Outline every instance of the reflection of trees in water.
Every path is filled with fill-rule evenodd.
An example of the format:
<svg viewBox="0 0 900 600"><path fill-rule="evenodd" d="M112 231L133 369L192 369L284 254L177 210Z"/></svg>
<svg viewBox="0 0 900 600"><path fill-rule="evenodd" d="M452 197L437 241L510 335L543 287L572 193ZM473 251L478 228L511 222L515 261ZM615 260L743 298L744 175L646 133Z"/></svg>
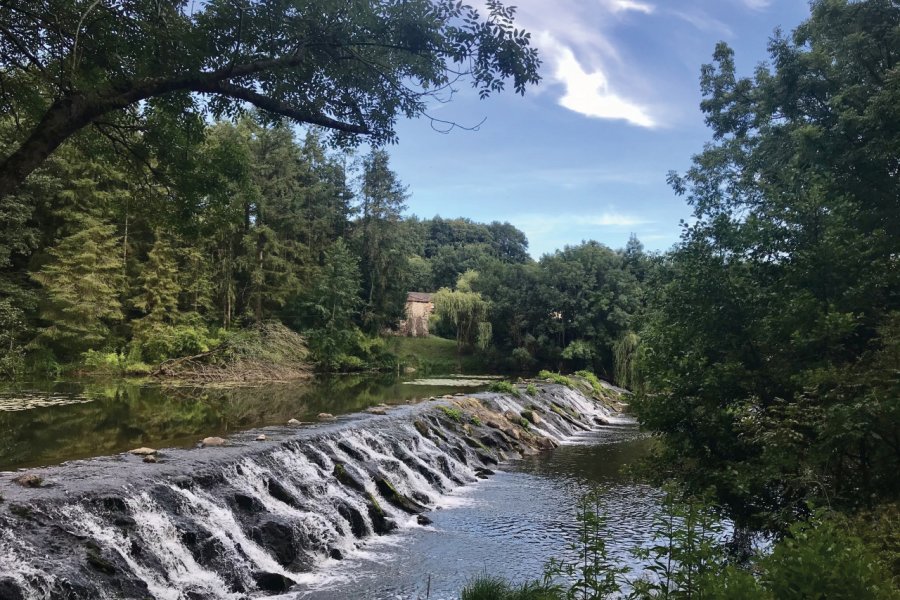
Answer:
<svg viewBox="0 0 900 600"><path fill-rule="evenodd" d="M285 423L292 418L309 420L322 411L336 414L359 411L379 403L402 403L413 398L456 391L451 388L426 388L404 385L394 376L347 375L330 377L306 383L271 384L263 386L204 387L144 385L112 381L97 381L86 383L52 383L30 387L27 392L88 397L92 402L0 414L0 470L122 452L139 445L149 445L157 447L188 445L205 436L225 434L253 427ZM16 394L16 390L9 389L4 395Z"/></svg>

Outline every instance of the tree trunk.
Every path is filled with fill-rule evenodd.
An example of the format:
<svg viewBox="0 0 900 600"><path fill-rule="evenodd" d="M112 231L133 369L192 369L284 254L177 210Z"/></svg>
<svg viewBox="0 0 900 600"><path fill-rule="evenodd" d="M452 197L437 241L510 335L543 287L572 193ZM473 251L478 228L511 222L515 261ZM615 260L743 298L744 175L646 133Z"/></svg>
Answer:
<svg viewBox="0 0 900 600"><path fill-rule="evenodd" d="M82 95L64 97L55 101L48 109L44 116L27 139L10 155L0 163L0 198L14 193L30 174L50 156L55 149L69 137L103 112L92 111Z"/></svg>

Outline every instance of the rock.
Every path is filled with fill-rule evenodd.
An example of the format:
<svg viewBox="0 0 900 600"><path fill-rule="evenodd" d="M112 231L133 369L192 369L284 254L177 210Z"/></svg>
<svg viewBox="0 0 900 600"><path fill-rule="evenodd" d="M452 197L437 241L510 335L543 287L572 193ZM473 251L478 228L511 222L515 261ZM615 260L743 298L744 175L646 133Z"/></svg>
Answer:
<svg viewBox="0 0 900 600"><path fill-rule="evenodd" d="M514 423L518 422L520 418L514 411L508 410L503 413L503 416L508 420Z"/></svg>
<svg viewBox="0 0 900 600"><path fill-rule="evenodd" d="M455 397L451 394L447 394L442 397L445 399L451 399Z"/></svg>
<svg viewBox="0 0 900 600"><path fill-rule="evenodd" d="M369 500L368 505L368 513L373 526L374 532L379 535L387 534L397 529L397 525L393 520L386 518L385 514L375 498L371 494L367 494Z"/></svg>
<svg viewBox="0 0 900 600"><path fill-rule="evenodd" d="M158 459L156 455L151 454L149 455L145 455L143 458L143 462L146 463L157 463Z"/></svg>
<svg viewBox="0 0 900 600"><path fill-rule="evenodd" d="M252 531L251 535L254 540L269 551L270 553L280 565L286 567L292 563L298 558L299 552L294 536L293 528L279 521L268 520Z"/></svg>
<svg viewBox="0 0 900 600"><path fill-rule="evenodd" d="M256 572L253 576L258 588L264 591L278 593L283 593L289 590L295 584L294 580L280 574L268 572Z"/></svg>
<svg viewBox="0 0 900 600"><path fill-rule="evenodd" d="M376 476L375 481L376 487L381 495L390 503L404 511L413 514L424 512L427 509L423 505L409 497L401 493L383 476Z"/></svg>
<svg viewBox="0 0 900 600"><path fill-rule="evenodd" d="M110 575L115 574L116 570L115 566L109 561L102 556L100 547L92 542L88 542L86 545L87 563L100 572Z"/></svg>
<svg viewBox="0 0 900 600"><path fill-rule="evenodd" d="M129 453L134 455L141 456L148 456L157 454L157 450L152 448L146 447L142 447L130 450Z"/></svg>
<svg viewBox="0 0 900 600"><path fill-rule="evenodd" d="M220 437L205 437L201 442L202 447L214 447L223 446L226 444L226 440Z"/></svg>
<svg viewBox="0 0 900 600"><path fill-rule="evenodd" d="M611 423L608 419L599 416L595 416L594 418L594 422L599 425L610 425Z"/></svg>
<svg viewBox="0 0 900 600"><path fill-rule="evenodd" d="M365 492L365 486L348 472L342 463L336 463L333 470L333 476L342 484L350 488L360 492Z"/></svg>
<svg viewBox="0 0 900 600"><path fill-rule="evenodd" d="M476 468L475 471L476 477L482 479L486 479L490 476L494 475L496 473L492 470L487 468Z"/></svg>
<svg viewBox="0 0 900 600"><path fill-rule="evenodd" d="M337 418L333 415L334 414L322 412L324 413L319 413L317 417L319 421L327 421L334 420Z"/></svg>
<svg viewBox="0 0 900 600"><path fill-rule="evenodd" d="M422 526L427 526L432 524L433 522L430 518L424 515L421 514L417 516L417 523Z"/></svg>
<svg viewBox="0 0 900 600"><path fill-rule="evenodd" d="M361 512L354 506L347 502L342 502L337 506L338 513L349 523L352 534L357 538L365 538L369 533L365 518Z"/></svg>
<svg viewBox="0 0 900 600"><path fill-rule="evenodd" d="M0 578L0 598L7 600L25 600L24 594L13 579L10 577Z"/></svg>
<svg viewBox="0 0 900 600"><path fill-rule="evenodd" d="M343 560L344 557L342 552L338 549L337 548L333 548L329 551L329 555L332 559L337 560Z"/></svg>
<svg viewBox="0 0 900 600"><path fill-rule="evenodd" d="M12 481L20 486L28 488L37 488L43 486L43 479L37 475L28 473L15 478Z"/></svg>
<svg viewBox="0 0 900 600"><path fill-rule="evenodd" d="M367 412L374 415L386 415L387 413L386 409L382 407L372 407L367 409Z"/></svg>
<svg viewBox="0 0 900 600"><path fill-rule="evenodd" d="M417 431L423 436L429 436L429 427L424 421L420 420L414 420L413 424Z"/></svg>
<svg viewBox="0 0 900 600"><path fill-rule="evenodd" d="M465 396L465 394L460 392L453 395L456 397L461 397Z"/></svg>
<svg viewBox="0 0 900 600"><path fill-rule="evenodd" d="M257 498L239 493L233 495L234 504L239 508L248 512L261 512L265 510L263 505Z"/></svg>
<svg viewBox="0 0 900 600"><path fill-rule="evenodd" d="M290 418L292 419L288 420L287 424L291 426L297 426L302 425L300 421L294 418Z"/></svg>
<svg viewBox="0 0 900 600"><path fill-rule="evenodd" d="M539 425L542 423L542 419L534 411L530 410L525 410L520 413L522 418L526 419L526 420L535 425Z"/></svg>
<svg viewBox="0 0 900 600"><path fill-rule="evenodd" d="M288 505L296 508L298 506L298 502L286 488L278 482L273 479L269 479L267 482L267 491L272 497Z"/></svg>
<svg viewBox="0 0 900 600"><path fill-rule="evenodd" d="M254 439L257 441L266 441L267 439L266 435L264 434L260 434Z"/></svg>

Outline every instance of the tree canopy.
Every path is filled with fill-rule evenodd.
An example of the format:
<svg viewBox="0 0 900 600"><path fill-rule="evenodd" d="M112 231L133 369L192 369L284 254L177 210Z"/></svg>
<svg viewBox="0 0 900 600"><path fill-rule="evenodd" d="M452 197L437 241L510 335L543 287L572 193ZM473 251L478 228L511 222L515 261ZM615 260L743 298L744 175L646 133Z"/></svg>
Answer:
<svg viewBox="0 0 900 600"><path fill-rule="evenodd" d="M252 105L270 121L285 120L327 128L336 144L356 144L363 135L376 144L394 141L396 119L426 114L429 101L450 99L457 85L468 80L483 98L504 88L508 81L519 94L538 79L539 60L528 33L514 26L514 10L495 0L487 1L485 13L453 0L391 0L386 2L318 0L240 2L233 0L128 1L13 0L0 4L0 112L13 120L15 133L0 166L0 196L11 193L63 142L90 124L112 143L145 158L148 151L201 132L204 117L234 117ZM140 144L130 134L141 132Z"/></svg>
<svg viewBox="0 0 900 600"><path fill-rule="evenodd" d="M812 16L789 37L778 33L770 43L771 63L749 78L736 75L733 51L722 43L702 73L703 109L714 136L686 174L670 176L673 186L694 207L695 223L685 226L681 241L648 287L651 309L642 341L648 392L639 408L644 424L667 435L662 463L681 471L699 487L712 486L742 522L775 528L805 512L807 502L857 508L898 497L900 382L897 375L897 330L900 323L900 204L900 111L900 6L890 1L819 0L812 3Z"/></svg>

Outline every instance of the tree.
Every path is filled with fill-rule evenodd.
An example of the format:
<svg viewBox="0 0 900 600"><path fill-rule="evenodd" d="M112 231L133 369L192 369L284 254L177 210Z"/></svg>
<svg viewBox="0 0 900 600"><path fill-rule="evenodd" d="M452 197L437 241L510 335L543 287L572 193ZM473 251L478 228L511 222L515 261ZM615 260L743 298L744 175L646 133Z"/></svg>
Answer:
<svg viewBox="0 0 900 600"><path fill-rule="evenodd" d="M667 436L660 463L677 471L698 488L715 487L720 500L731 508L738 524L776 529L806 512L809 501L850 510L897 497L900 490L896 474L900 382L893 361L900 300L900 217L898 168L900 87L898 81L900 7L889 1L818 0L812 3L812 16L788 38L778 33L770 44L772 68L759 68L752 79L736 76L733 51L722 43L702 72L703 108L714 137L684 176L671 175L672 186L694 206L695 223L684 227L681 243L664 262L652 291L648 324L641 336L642 373L649 392L636 404L644 425Z"/></svg>
<svg viewBox="0 0 900 600"><path fill-rule="evenodd" d="M482 297L480 293L472 291L472 283L478 276L476 272L470 271L460 276L456 290L442 288L434 295L433 300L437 317L451 323L455 332L458 355L464 344L472 345L477 341L479 346L486 349L491 333L487 320L489 305Z"/></svg>
<svg viewBox="0 0 900 600"><path fill-rule="evenodd" d="M0 7L0 112L12 115L21 128L17 146L0 164L0 197L10 193L62 143L89 124L122 143L124 132L147 128L153 135L177 122L195 128L199 115L233 116L251 105L265 112L267 118L320 126L333 132L336 143L356 143L361 135L378 144L394 140L397 117L427 114L427 101L450 94L458 80L467 77L483 98L503 88L508 79L519 94L538 79L539 60L527 33L514 27L514 10L490 0L484 17L473 8L450 0L426 0L350 3L328 0L240 3L227 0L122 3L106 0L86 4L72 0L15 0Z"/></svg>
<svg viewBox="0 0 900 600"><path fill-rule="evenodd" d="M407 188L400 182L395 172L390 169L388 153L383 150L375 150L363 159L362 185L359 196L360 200L359 238L364 299L362 319L364 328L371 332L377 332L398 322L402 313L407 290L404 275L406 260L410 254L400 223L408 194Z"/></svg>
<svg viewBox="0 0 900 600"><path fill-rule="evenodd" d="M354 322L360 303L360 274L357 260L343 241L339 239L324 252L323 265L316 279L306 306L309 317L306 333L313 353L318 361L328 370L335 370L342 366L344 357L352 350L359 333Z"/></svg>
<svg viewBox="0 0 900 600"><path fill-rule="evenodd" d="M63 239L50 253L54 260L33 276L43 287L47 295L47 300L42 316L50 324L41 330L36 342L59 351L63 357L71 357L89 349L100 347L109 340L110 326L124 319L120 299L123 281L122 257L114 226L102 222L87 215L83 221L81 230Z"/></svg>

